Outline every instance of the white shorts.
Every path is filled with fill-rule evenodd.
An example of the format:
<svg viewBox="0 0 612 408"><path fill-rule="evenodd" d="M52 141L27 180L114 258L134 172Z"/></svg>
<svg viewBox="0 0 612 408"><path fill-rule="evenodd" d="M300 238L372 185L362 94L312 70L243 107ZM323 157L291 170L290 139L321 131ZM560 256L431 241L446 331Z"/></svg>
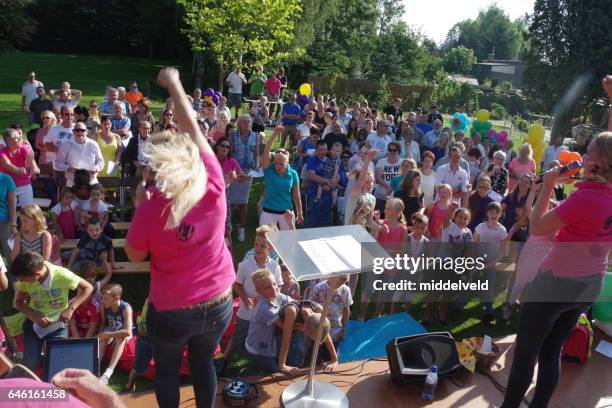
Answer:
<svg viewBox="0 0 612 408"><path fill-rule="evenodd" d="M262 210L260 218L260 225L268 225L277 226L281 230L286 230L293 229L288 222L285 214L278 214L270 213ZM295 224L295 217L296 216L292 215L292 224Z"/></svg>

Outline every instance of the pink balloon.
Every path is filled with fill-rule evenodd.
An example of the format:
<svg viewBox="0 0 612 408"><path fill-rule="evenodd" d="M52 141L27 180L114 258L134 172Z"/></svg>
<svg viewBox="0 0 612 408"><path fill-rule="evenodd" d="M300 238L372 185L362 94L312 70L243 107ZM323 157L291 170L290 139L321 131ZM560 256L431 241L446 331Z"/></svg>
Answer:
<svg viewBox="0 0 612 408"><path fill-rule="evenodd" d="M488 132L488 136L493 136L497 134L495 133L497 133L495 129L491 128Z"/></svg>

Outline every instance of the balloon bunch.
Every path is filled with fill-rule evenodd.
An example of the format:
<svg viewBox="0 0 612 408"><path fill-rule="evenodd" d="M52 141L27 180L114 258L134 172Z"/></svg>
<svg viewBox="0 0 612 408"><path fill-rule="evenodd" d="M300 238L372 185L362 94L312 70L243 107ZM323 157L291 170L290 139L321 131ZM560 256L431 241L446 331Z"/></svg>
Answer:
<svg viewBox="0 0 612 408"><path fill-rule="evenodd" d="M544 127L538 124L536 124L529 127L528 129L526 142L530 144L533 150L533 158L536 162L537 170L540 171L540 163L541 163L545 147L544 137L545 135L545 131Z"/></svg>
<svg viewBox="0 0 612 408"><path fill-rule="evenodd" d="M506 130L502 130L498 132L494 129L490 129L487 135L488 135L489 140L491 145L498 144L503 145L507 139L508 138L508 134Z"/></svg>
<svg viewBox="0 0 612 408"><path fill-rule="evenodd" d="M568 164L574 161L582 161L582 158L579 152L574 151L570 151L564 150L559 153L558 162L563 166ZM566 176L572 176L578 174L581 168L577 168L575 169L563 174Z"/></svg>
<svg viewBox="0 0 612 408"><path fill-rule="evenodd" d="M451 122L451 128L454 133L460 131L464 133L464 134L468 131L468 127L473 123L467 116L467 115L459 112L455 112L452 117Z"/></svg>
<svg viewBox="0 0 612 408"><path fill-rule="evenodd" d="M477 112L476 116L476 120L472 123L471 134L479 133L483 138L487 136L492 127L492 123L489 121L490 115L489 111L485 109L482 109Z"/></svg>
<svg viewBox="0 0 612 408"><path fill-rule="evenodd" d="M209 89L206 89L203 95L203 100L208 100L212 102L217 106L219 106L219 105L222 95L220 91L216 91L212 88L207 88Z"/></svg>

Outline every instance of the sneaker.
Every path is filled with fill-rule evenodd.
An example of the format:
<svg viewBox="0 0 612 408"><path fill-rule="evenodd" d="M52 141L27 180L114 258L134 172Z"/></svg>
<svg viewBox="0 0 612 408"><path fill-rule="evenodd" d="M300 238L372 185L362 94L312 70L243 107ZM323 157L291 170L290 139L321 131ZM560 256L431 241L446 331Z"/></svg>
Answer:
<svg viewBox="0 0 612 408"><path fill-rule="evenodd" d="M110 378L110 376L105 373L105 374L100 377L100 382L105 385L108 385Z"/></svg>
<svg viewBox="0 0 612 408"><path fill-rule="evenodd" d="M245 238L245 229L243 228L239 228L238 231L238 241L243 242L244 242Z"/></svg>

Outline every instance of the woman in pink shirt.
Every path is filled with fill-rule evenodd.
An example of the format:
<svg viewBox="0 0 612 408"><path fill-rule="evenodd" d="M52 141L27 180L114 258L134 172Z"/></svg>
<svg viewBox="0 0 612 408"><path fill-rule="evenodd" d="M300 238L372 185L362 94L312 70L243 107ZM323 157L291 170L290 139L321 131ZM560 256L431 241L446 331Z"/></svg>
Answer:
<svg viewBox="0 0 612 408"><path fill-rule="evenodd" d="M225 183L219 162L202 134L193 114L192 108L179 78L179 72L173 68L164 68L159 72L158 83L168 91L175 104L174 112L182 133L164 132L150 136L149 163L143 174L144 180L149 179L149 173L154 173L154 188L147 189L145 181L139 184L136 194L136 210L127 236L125 251L130 261L141 261L150 255L151 277L147 325L153 348L153 354L156 364L156 396L159 407L177 407L179 403L179 368L184 347L188 345L191 374L197 406L214 407L216 388L216 378L213 362L213 353L230 321L232 312L231 286L235 277L231 256L224 242L225 217L218 215L226 213Z"/></svg>
<svg viewBox="0 0 612 408"><path fill-rule="evenodd" d="M27 141L22 139L20 133L15 129L9 129L4 132L3 137L6 146L0 150L0 162L1 170L12 177L16 186L15 192L18 206L23 207L33 203L34 198L31 182L31 176L41 173L35 161L34 154L30 145Z"/></svg>
<svg viewBox="0 0 612 408"><path fill-rule="evenodd" d="M604 275L607 269L609 251L612 250L612 132L604 132L595 137L589 145L583 160L585 181L576 184L576 190L556 208L548 210L555 184L559 181L559 166L544 173L542 189L530 217L530 233L537 235L545 235L558 231L553 241L552 249L544 257L535 279L527 291L526 300L522 306L513 361L505 398L501 408L518 408L531 383L536 360L539 364L536 388L530 406L537 407L547 407L558 383L560 374L560 354L562 346L581 314L587 311L600 292Z"/></svg>
<svg viewBox="0 0 612 408"><path fill-rule="evenodd" d="M513 191L521 176L528 173L535 173L536 169L536 162L532 159L533 150L529 144L525 143L520 147L518 156L511 160L508 167L509 173L509 187L508 191Z"/></svg>

